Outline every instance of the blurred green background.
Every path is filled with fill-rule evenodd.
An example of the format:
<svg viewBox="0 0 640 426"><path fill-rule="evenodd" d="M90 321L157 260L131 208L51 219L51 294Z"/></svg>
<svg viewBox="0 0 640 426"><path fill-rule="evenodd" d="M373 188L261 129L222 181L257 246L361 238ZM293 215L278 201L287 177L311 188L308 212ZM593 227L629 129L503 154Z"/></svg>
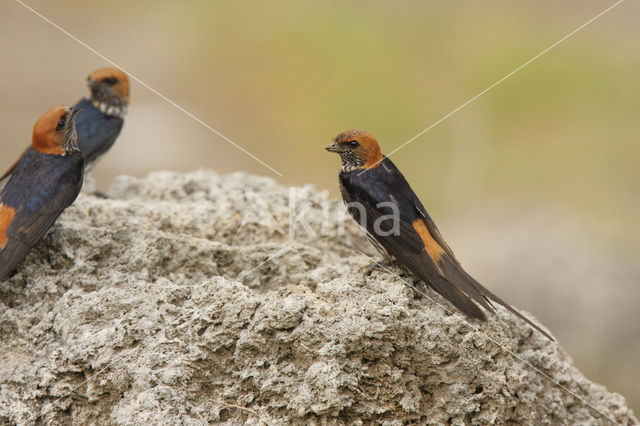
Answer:
<svg viewBox="0 0 640 426"><path fill-rule="evenodd" d="M157 169L192 170L203 166L223 173L240 170L271 176L286 184L312 183L337 197L338 159L322 149L336 133L349 128L367 129L377 137L384 152L389 152L608 7L613 1L386 2L382 1L199 1L181 2L112 0L104 2L30 0L28 4L282 173L281 178L134 81L130 111L118 143L93 171L100 189L107 189L113 176L123 173L140 176ZM640 3L627 1L392 156L415 189L460 258L475 276L510 302L533 313L552 330L586 376L626 396L631 406L640 409L640 265L640 228L637 221L640 204ZM34 120L52 105L73 103L86 93L85 79L90 71L106 63L14 1L0 3L1 106L2 150L0 168L7 168L28 145Z"/></svg>

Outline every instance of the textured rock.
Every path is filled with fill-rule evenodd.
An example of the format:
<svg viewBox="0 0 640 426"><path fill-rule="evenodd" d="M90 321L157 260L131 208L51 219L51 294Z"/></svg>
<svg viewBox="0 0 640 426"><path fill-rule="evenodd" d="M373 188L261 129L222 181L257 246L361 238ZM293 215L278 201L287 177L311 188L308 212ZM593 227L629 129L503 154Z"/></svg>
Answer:
<svg viewBox="0 0 640 426"><path fill-rule="evenodd" d="M419 287L426 297L410 288L411 276L393 265L392 271L372 266L363 252L375 254L339 205L311 187L285 188L267 178L237 174L226 176L200 171L187 174L156 172L141 180L128 177L117 178L106 201L84 194L65 212L54 229L31 253L13 278L0 284L0 420L7 423L146 424L152 423L303 424L421 423L484 424L579 424L638 423L622 397L586 379L572 364L570 357L556 344L549 342L503 310L484 324L470 323L431 290Z"/></svg>

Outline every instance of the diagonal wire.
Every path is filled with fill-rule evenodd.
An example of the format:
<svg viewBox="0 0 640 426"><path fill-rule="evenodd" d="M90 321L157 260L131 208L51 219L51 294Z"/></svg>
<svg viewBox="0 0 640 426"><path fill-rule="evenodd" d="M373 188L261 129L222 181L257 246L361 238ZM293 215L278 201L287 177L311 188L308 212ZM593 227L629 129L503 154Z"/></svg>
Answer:
<svg viewBox="0 0 640 426"><path fill-rule="evenodd" d="M427 132L459 111L501 83L521 70L528 65L554 48L616 7L626 0L619 0L601 12L545 49L491 85L456 108L414 136L386 155L388 158L392 155ZM375 167L381 160L370 167Z"/></svg>
<svg viewBox="0 0 640 426"><path fill-rule="evenodd" d="M491 336L469 322L469 326L476 332L484 336L494 343L499 347L526 365L530 367L547 379L587 405L611 421L616 424L621 424L588 401L566 387L535 366L531 363L500 343ZM372 262L376 264L383 269L406 284L418 293L426 297L439 306L448 314L453 314L450 309L427 294L423 292L407 281L368 255L356 249L352 249L355 251L366 257Z"/></svg>
<svg viewBox="0 0 640 426"><path fill-rule="evenodd" d="M128 74L130 78L134 80L179 110L229 143L255 160L276 174L282 177L284 175L264 162L244 148L236 143L208 124L175 102L159 92L155 89L122 67L70 33L20 0L14 0L19 4L49 24L54 27L79 44L87 49L106 62L122 70Z"/></svg>

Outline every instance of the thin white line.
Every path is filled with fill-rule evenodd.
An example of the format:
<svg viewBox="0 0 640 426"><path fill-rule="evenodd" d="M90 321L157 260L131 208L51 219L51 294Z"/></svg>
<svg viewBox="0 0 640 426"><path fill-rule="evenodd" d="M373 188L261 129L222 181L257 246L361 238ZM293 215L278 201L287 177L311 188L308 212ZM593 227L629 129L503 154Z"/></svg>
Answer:
<svg viewBox="0 0 640 426"><path fill-rule="evenodd" d="M502 78L455 109L408 140L385 156L389 157L399 150L427 132L457 112L513 75L555 47L587 26L625 1L626 0L620 0L604 10L594 17L571 32L552 45L545 49L529 60Z"/></svg>
<svg viewBox="0 0 640 426"><path fill-rule="evenodd" d="M122 359L132 351L123 351L120 355L116 356L111 362L81 383L73 388L63 395L54 400L52 404L54 407L62 399L73 393L80 387L86 384L95 378L100 374L111 367L117 362ZM289 250L289 248L284 248L268 258L257 266L235 278L234 281L239 281L259 268L268 262L279 256L284 252ZM190 312L197 309L209 301L207 300L193 307ZM172 321L175 322L184 318L188 314L185 312ZM137 348L151 340L150 336L138 344L136 347Z"/></svg>
<svg viewBox="0 0 640 426"><path fill-rule="evenodd" d="M502 345L492 337L469 322L470 328L486 337L502 349L533 369L546 378L564 390L580 400L608 419L617 424L621 424L614 419L610 417L605 413L577 394L561 384L539 369L529 362L525 360L515 353ZM362 252L356 249L352 249L370 260L406 284L417 292L423 295L442 308L442 309L449 314L453 312L436 300L427 294L421 291L410 283L374 259Z"/></svg>
<svg viewBox="0 0 640 426"><path fill-rule="evenodd" d="M234 280L238 281L242 279L271 260L277 257L281 254L288 250L288 248L284 248L258 265L246 273L242 274Z"/></svg>
<svg viewBox="0 0 640 426"><path fill-rule="evenodd" d="M134 75L79 39L44 16L20 0L14 0L18 3L72 39L76 42L89 50L101 59L122 70L128 74L131 78L191 118L196 121L246 154L273 172L282 177L284 175L279 172L236 143L206 123L184 108L162 94L144 82Z"/></svg>

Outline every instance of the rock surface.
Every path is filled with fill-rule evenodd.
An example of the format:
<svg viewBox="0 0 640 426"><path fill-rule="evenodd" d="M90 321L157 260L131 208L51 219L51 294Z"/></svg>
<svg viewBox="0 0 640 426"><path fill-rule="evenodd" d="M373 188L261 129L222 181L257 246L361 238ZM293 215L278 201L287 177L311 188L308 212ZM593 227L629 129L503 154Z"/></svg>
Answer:
<svg viewBox="0 0 640 426"><path fill-rule="evenodd" d="M360 424L373 422L391 425L413 422L424 424L638 424L623 397L585 379L563 350L502 309L485 324L470 323L435 293L412 281L411 276L397 267L374 267L365 254L378 258L339 204L311 187L285 188L268 178L239 174L219 176L209 171L188 173L156 172L141 180L124 176L115 181L106 200L83 194L62 216L51 233L33 250L14 277L0 285L0 423L105 424Z"/></svg>

